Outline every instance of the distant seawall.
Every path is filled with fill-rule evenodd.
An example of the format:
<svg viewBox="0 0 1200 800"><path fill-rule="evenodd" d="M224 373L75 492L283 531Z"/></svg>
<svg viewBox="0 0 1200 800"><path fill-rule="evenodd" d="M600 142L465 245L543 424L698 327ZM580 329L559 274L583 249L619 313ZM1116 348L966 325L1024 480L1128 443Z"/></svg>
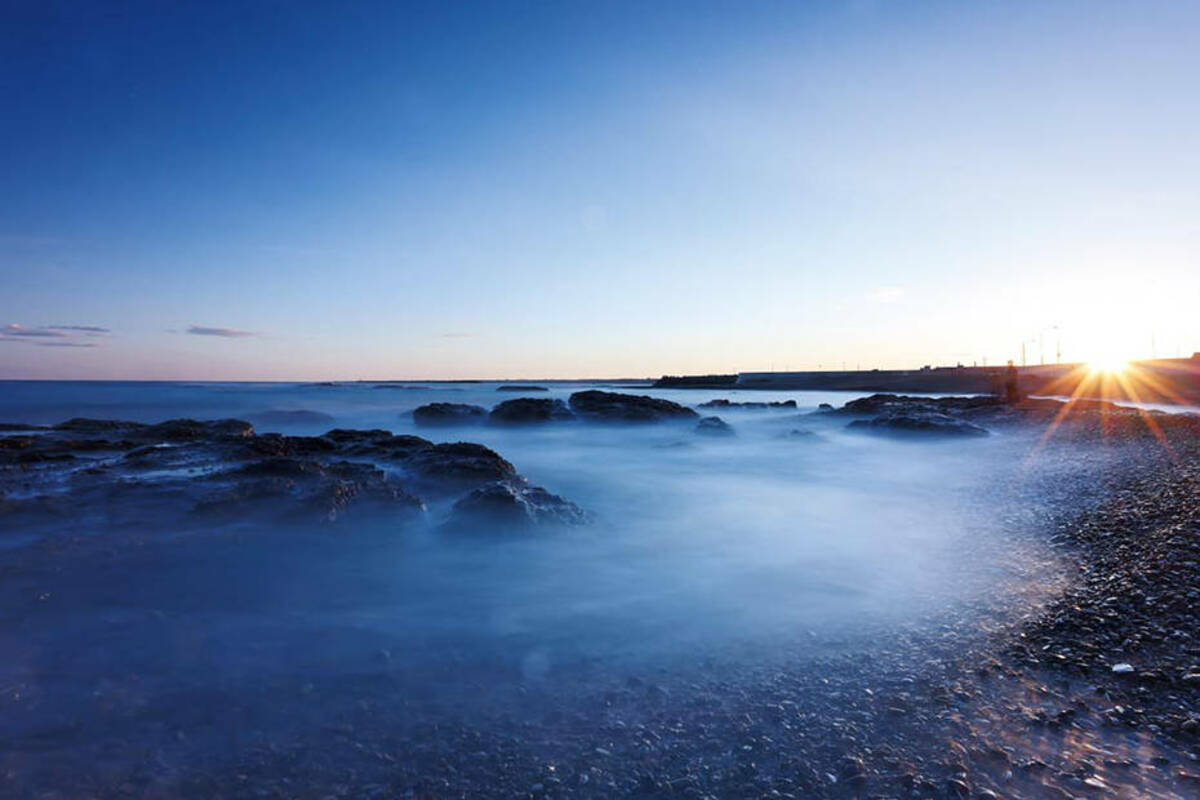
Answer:
<svg viewBox="0 0 1200 800"><path fill-rule="evenodd" d="M878 392L999 393L1004 391L1005 367L940 367L914 370L873 370L782 372L755 372L694 376L664 376L654 383L655 388L679 388L741 390L810 390ZM1189 359L1161 359L1132 362L1121 374L1097 374L1082 364L1041 365L1017 368L1021 392L1028 394L1073 395L1159 403L1200 404L1200 357L1200 352Z"/></svg>

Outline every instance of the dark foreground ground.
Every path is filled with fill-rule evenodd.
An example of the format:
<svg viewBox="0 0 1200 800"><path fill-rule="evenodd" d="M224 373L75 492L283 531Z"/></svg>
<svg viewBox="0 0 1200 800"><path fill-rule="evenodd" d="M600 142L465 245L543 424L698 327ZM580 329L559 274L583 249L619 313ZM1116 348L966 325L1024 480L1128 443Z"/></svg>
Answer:
<svg viewBox="0 0 1200 800"><path fill-rule="evenodd" d="M487 663L446 663L446 678L476 686L453 701L414 693L399 653L364 653L363 666L327 678L325 673L265 676L170 699L169 709L144 700L144 673L96 687L90 721L21 727L22 715L52 720L53 697L30 697L28 685L0 686L0 706L9 732L0 751L0 792L13 797L342 797L951 798L1200 798L1200 443L1193 421L1144 423L1136 414L1080 406L1050 439L1089 443L1113 457L1089 485L1039 485L1059 510L1039 518L1030 535L1050 540L1060 563L1049 599L954 609L903 628L852 633L877 642L872 648L830 646L824 656L779 651L647 673L587 673L550 691L533 679L493 692ZM32 575L60 570L50 552L8 570L2 636L9 657L19 657L41 602ZM984 425L1047 425L1060 408L1036 403L1019 410L948 403L933 409L894 399L842 413L938 413Z"/></svg>

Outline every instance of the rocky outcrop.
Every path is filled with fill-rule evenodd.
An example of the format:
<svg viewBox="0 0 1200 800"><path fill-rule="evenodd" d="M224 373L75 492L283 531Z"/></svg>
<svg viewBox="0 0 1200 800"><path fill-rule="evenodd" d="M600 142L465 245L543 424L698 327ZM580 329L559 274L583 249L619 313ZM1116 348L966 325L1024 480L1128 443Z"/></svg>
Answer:
<svg viewBox="0 0 1200 800"><path fill-rule="evenodd" d="M970 412L982 409L991 409L1005 406L1004 400L995 396L945 397L940 398L879 393L846 402L839 411L846 414L865 415L875 415L896 411L910 412L915 410L946 414L960 412Z"/></svg>
<svg viewBox="0 0 1200 800"><path fill-rule="evenodd" d="M469 404L437 402L418 407L412 413L412 417L415 423L420 426L451 426L482 423L486 417L487 411L483 407Z"/></svg>
<svg viewBox="0 0 1200 800"><path fill-rule="evenodd" d="M571 409L580 416L593 421L618 422L651 422L694 419L699 416L694 410L667 400L641 395L632 395L595 390L587 390L572 394L569 399Z"/></svg>
<svg viewBox="0 0 1200 800"><path fill-rule="evenodd" d="M532 424L556 421L570 421L576 416L562 400L547 398L517 398L502 402L492 409L489 416L490 422L502 424Z"/></svg>
<svg viewBox="0 0 1200 800"><path fill-rule="evenodd" d="M849 430L874 433L883 433L900 435L955 437L978 437L990 435L988 431L981 427L949 415L932 412L910 411L886 414L870 420L855 420L847 426Z"/></svg>
<svg viewBox="0 0 1200 800"><path fill-rule="evenodd" d="M712 437L730 437L735 435L734 429L727 423L717 416L708 416L700 419L695 428L695 432L700 435Z"/></svg>
<svg viewBox="0 0 1200 800"><path fill-rule="evenodd" d="M284 458L269 458L210 476L207 480L218 487L202 495L194 510L201 515L241 521L255 519L286 521L336 521L352 510L357 513L389 514L393 517L408 518L424 510L424 504L380 469L368 464L345 462L324 463Z"/></svg>
<svg viewBox="0 0 1200 800"><path fill-rule="evenodd" d="M587 524L593 516L575 504L540 487L528 487L510 482L495 482L479 487L455 503L444 526L448 530L459 532L493 532L498 529L524 529L540 527Z"/></svg>
<svg viewBox="0 0 1200 800"><path fill-rule="evenodd" d="M403 460L403 467L427 490L441 493L476 487L485 483L517 479L518 475L513 465L491 449L479 444L464 442L440 444L414 451Z"/></svg>
<svg viewBox="0 0 1200 800"><path fill-rule="evenodd" d="M469 442L436 444L424 438L378 430L333 429L320 436L257 435L245 422L180 420L156 425L110 421L75 420L61 426L15 429L0 438L0 515L5 523L26 531L123 527L132 531L209 529L215 522L334 523L349 514L370 514L373 519L404 521L423 511L421 497L450 498L490 485L494 487L464 500L457 516L480 521L495 514L498 524L512 524L518 509L532 524L577 523L587 517L578 507L541 489L528 487L513 465L489 447Z"/></svg>
<svg viewBox="0 0 1200 800"><path fill-rule="evenodd" d="M768 401L764 402L754 401L739 402L726 399L715 399L699 404L699 408L717 408L729 410L756 410L783 409L794 410L798 408L795 400L777 401Z"/></svg>

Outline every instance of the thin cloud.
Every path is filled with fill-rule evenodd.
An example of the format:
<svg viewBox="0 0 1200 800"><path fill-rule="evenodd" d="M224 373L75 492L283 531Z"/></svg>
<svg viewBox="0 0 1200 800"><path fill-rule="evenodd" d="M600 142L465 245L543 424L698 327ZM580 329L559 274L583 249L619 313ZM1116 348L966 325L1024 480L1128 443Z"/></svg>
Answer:
<svg viewBox="0 0 1200 800"><path fill-rule="evenodd" d="M103 327L84 325L51 325L42 327L47 330L58 331L79 332L92 335L106 335L111 333L111 330Z"/></svg>
<svg viewBox="0 0 1200 800"><path fill-rule="evenodd" d="M97 347L97 342L88 340L106 336L111 332L107 329L98 326L78 325L50 325L27 327L17 323L9 323L0 329L0 342L21 343L38 346L61 347Z"/></svg>
<svg viewBox="0 0 1200 800"><path fill-rule="evenodd" d="M252 338L261 335L257 332L231 328L192 325L186 329L186 333L193 335L229 338Z"/></svg>
<svg viewBox="0 0 1200 800"><path fill-rule="evenodd" d="M463 338L474 338L480 335L476 333L466 332L447 332L439 334L441 338L448 338L452 339Z"/></svg>

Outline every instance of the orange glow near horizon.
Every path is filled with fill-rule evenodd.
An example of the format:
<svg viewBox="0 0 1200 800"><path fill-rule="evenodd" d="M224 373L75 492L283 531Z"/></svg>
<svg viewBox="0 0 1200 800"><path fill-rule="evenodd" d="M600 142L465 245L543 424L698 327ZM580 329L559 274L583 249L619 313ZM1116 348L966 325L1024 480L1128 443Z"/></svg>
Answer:
<svg viewBox="0 0 1200 800"><path fill-rule="evenodd" d="M1149 371L1125 360L1114 358L1091 360L1055 381L1048 388L1047 394L1068 394L1066 401L1048 424L1044 433L1030 455L1031 460L1042 450L1059 427L1067 421L1078 403L1083 400L1125 401L1139 404L1149 401L1165 401L1187 405L1187 400L1176 393L1162 380ZM1136 404L1133 409L1146 427L1173 461L1178 459L1161 427L1150 412ZM1109 407L1099 409L1102 417L1108 417Z"/></svg>

